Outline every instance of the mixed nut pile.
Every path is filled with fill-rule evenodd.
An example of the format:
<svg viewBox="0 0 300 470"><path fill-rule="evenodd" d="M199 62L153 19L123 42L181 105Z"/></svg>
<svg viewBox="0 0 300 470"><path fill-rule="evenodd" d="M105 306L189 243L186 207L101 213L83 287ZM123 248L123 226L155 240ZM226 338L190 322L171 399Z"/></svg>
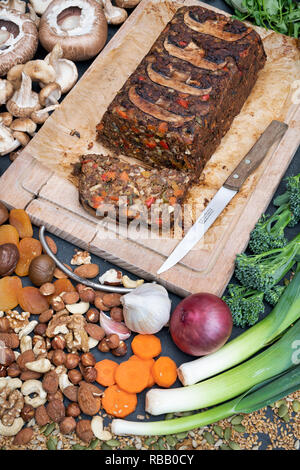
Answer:
<svg viewBox="0 0 300 470"><path fill-rule="evenodd" d="M34 419L38 426L44 426L50 422L58 423L61 434L70 434L73 430L83 442L90 442L93 437L103 440L111 440L111 434L103 428L103 419L98 414L101 407L102 390L94 384L97 374L95 366L96 359L90 350L97 347L101 352L110 352L116 356L124 356L128 349L123 339L130 335L123 322L123 313L120 294L100 292L80 284L74 286L64 273L60 271L50 257L42 253L40 242L32 237L32 227L28 216L25 211L19 209L9 212L0 202L0 436L15 436L13 443L17 445L25 445L32 439L33 429L28 424ZM87 252L77 252L70 264L78 264L74 271L87 278L93 278L99 274L99 267L91 262ZM120 273L111 271L102 278L102 283L107 278L121 284ZM21 277L28 275L33 285L22 287ZM48 244L54 253L58 251L54 241L47 236ZM100 314L104 315L107 327L103 328L99 325ZM119 325L122 334L113 333L114 327ZM82 414L94 417L91 419L81 419ZM31 320L31 315L38 315L36 320ZM14 309L19 305L21 309Z"/></svg>

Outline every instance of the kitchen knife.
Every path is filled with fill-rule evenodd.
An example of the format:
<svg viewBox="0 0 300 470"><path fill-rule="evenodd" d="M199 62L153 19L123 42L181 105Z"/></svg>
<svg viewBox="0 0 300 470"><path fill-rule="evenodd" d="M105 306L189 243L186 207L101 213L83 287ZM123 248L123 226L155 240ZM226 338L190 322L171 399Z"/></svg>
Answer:
<svg viewBox="0 0 300 470"><path fill-rule="evenodd" d="M282 122L274 120L268 126L254 145L243 159L238 165L212 199L198 218L193 226L189 230L157 272L157 274L163 273L178 263L199 241L240 189L247 178L259 165L265 157L268 151L274 142L282 138L289 126Z"/></svg>

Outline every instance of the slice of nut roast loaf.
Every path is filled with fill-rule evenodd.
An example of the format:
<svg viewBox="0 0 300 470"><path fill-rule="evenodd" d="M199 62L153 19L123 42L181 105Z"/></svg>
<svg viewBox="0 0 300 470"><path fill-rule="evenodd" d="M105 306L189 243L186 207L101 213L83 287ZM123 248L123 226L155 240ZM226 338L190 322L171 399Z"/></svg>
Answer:
<svg viewBox="0 0 300 470"><path fill-rule="evenodd" d="M243 23L198 6L180 8L161 34L135 71L129 78L109 106L97 128L98 139L106 147L117 153L121 153L139 159L148 164L189 170L198 175L219 144L221 139L229 129L234 118L240 111L257 79L259 70L265 65L266 57L260 37L254 30Z"/></svg>

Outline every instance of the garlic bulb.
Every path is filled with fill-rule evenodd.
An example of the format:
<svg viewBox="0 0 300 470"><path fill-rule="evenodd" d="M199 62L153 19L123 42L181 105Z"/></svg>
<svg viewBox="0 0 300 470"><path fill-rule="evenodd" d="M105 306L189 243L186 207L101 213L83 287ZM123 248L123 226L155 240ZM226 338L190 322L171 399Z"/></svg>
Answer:
<svg viewBox="0 0 300 470"><path fill-rule="evenodd" d="M166 289L160 285L152 283L145 283L127 294L121 297L121 302L123 306L123 315L126 326L132 331L143 334L154 334L161 330L166 325L170 317L171 303Z"/></svg>

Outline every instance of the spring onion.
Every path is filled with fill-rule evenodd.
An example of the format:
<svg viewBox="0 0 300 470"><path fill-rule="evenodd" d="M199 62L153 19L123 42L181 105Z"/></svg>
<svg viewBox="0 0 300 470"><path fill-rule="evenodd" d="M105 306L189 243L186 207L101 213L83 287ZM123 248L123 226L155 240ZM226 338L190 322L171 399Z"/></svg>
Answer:
<svg viewBox="0 0 300 470"><path fill-rule="evenodd" d="M287 287L274 308L270 314L261 321L231 341L226 344L216 352L181 365L178 370L179 377L183 385L191 385L217 374L238 364L247 359L271 342L283 332L294 322L300 317L300 271L298 266L297 273Z"/></svg>
<svg viewBox="0 0 300 470"><path fill-rule="evenodd" d="M116 419L112 420L112 432L117 435L160 435L175 434L205 426L239 413L250 413L266 406L292 393L300 388L300 364L281 375L274 378L275 379L265 381L236 398L230 401L205 411L184 417L161 421L147 422L139 422Z"/></svg>
<svg viewBox="0 0 300 470"><path fill-rule="evenodd" d="M152 389L146 393L146 412L155 415L172 412L190 411L212 406L226 401L235 397L261 382L271 378L283 372L292 367L296 364L296 359L293 348L297 347L300 340L300 320L297 321L282 337L258 355L239 365L219 375L197 384L185 387L166 389Z"/></svg>

